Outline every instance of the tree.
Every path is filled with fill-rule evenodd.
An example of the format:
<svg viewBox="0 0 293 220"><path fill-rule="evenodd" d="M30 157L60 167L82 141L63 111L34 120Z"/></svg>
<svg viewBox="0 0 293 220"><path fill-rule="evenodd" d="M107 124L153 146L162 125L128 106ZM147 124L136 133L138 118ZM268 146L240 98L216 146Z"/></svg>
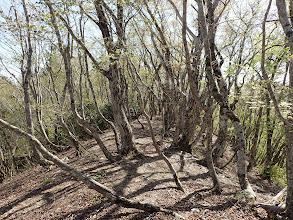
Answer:
<svg viewBox="0 0 293 220"><path fill-rule="evenodd" d="M114 162L117 158L108 150L99 136L98 131L95 127L92 126L83 119L78 113L76 109L75 99L73 85L73 79L71 63L70 56L70 41L71 40L67 39L67 46L64 45L58 26L56 22L55 12L50 1L45 1L45 2L49 9L50 10L51 20L58 42L58 48L63 59L64 64L65 68L66 80L66 85L67 85L70 97L70 102L71 110L74 116L78 123L82 125L85 129L89 130L91 135L94 137L104 154L109 161Z"/></svg>
<svg viewBox="0 0 293 220"><path fill-rule="evenodd" d="M223 78L220 65L216 58L215 36L217 25L215 21L214 13L219 1L212 3L212 1L207 1L207 21L204 12L203 4L204 5L202 0L197 0L198 6L198 15L199 23L202 32L204 43L205 57L206 61L205 65L208 82L209 89L213 97L219 105L223 108L223 112L233 123L237 140L237 157L238 175L239 181L241 188L247 192L247 197L254 201L256 196L247 178L246 159L246 142L244 134L244 130L239 118L233 111L228 100L227 86Z"/></svg>
<svg viewBox="0 0 293 220"><path fill-rule="evenodd" d="M81 47L85 51L96 67L109 81L109 89L111 94L111 98L114 116L114 118L119 130L121 141L121 148L120 153L123 155L127 155L132 151L138 154L134 141L132 129L127 118L127 114L126 99L123 87L123 78L124 76L120 64L121 55L123 54L123 50L125 38L125 33L124 35L125 28L123 22L123 1L117 0L117 17L114 13L107 5L104 1L95 1L94 5L97 18L94 18L84 11L89 18L98 26L102 34L105 47L109 57L109 63L108 70L102 69L97 61L82 41L76 36L66 20L59 15L60 18L74 39ZM107 17L105 10L109 13L115 24L117 36L117 43L114 42L112 28L109 26L110 22ZM78 5L82 8L82 4Z"/></svg>
<svg viewBox="0 0 293 220"><path fill-rule="evenodd" d="M3 15L8 25L8 30L12 32L16 39L15 39L20 45L21 50L19 63L22 80L22 84L24 105L26 124L28 133L34 135L35 130L34 125L32 114L31 105L32 105L31 96L30 86L33 72L33 57L34 53L32 31L31 16L28 11L27 5L25 0L22 0L21 3L22 10L14 5L13 4L13 8L15 23L11 22L9 16ZM33 152L33 159L37 161L40 164L44 166L48 165L48 163L38 151L32 142L31 145Z"/></svg>
<svg viewBox="0 0 293 220"><path fill-rule="evenodd" d="M289 65L289 83L288 100L291 105L289 109L289 113L286 119L281 112L279 107L278 102L273 91L269 78L265 68L265 42L266 20L271 6L272 0L270 0L268 6L263 22L262 27L263 32L262 49L262 74L266 82L269 93L274 105L275 109L277 115L284 124L285 130L286 139L287 169L287 187L286 208L286 212L288 217L293 217L293 172L292 168L293 164L293 120L292 116L293 110L292 100L293 88L293 62L291 57ZM292 17L290 22L287 12L286 0L277 0L276 3L278 9L278 13L281 25L288 41L288 43L290 50L292 56L293 53L293 36ZM290 16L292 16L292 12L293 3L291 0L289 5L290 11Z"/></svg>

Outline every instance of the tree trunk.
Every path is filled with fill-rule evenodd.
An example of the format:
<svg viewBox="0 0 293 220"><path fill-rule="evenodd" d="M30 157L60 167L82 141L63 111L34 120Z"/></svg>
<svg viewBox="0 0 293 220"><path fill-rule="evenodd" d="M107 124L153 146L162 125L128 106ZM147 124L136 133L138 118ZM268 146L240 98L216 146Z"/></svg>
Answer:
<svg viewBox="0 0 293 220"><path fill-rule="evenodd" d="M34 135L34 128L32 118L31 107L29 89L29 84L31 80L32 70L31 71L32 65L32 59L33 51L31 43L30 23L29 16L30 16L27 11L25 0L22 0L22 5L24 10L26 21L27 33L27 37L26 41L28 49L27 54L23 54L23 57L27 57L27 61L25 70L22 66L21 70L23 81L24 101L25 109L25 113L27 128L27 130L29 134ZM37 149L33 142L31 142L31 146L33 151L33 156L37 161L40 165L44 166L48 165L48 163L43 157Z"/></svg>
<svg viewBox="0 0 293 220"><path fill-rule="evenodd" d="M209 173L213 181L213 190L217 193L221 193L221 190L220 183L217 176L214 165L213 160L212 154L213 150L212 140L213 132L213 118L212 103L212 99L210 96L208 99L208 107L206 113L205 122L207 125L207 135L206 140L207 138L206 147L206 160Z"/></svg>
<svg viewBox="0 0 293 220"><path fill-rule="evenodd" d="M287 180L287 194L286 203L287 213L289 217L293 218L293 122L292 120L290 125L285 125L286 142L287 156Z"/></svg>
<svg viewBox="0 0 293 220"><path fill-rule="evenodd" d="M112 78L109 82L109 86L111 94L112 106L114 117L114 119L118 127L120 135L121 141L121 147L120 151L121 155L127 155L131 152L138 153L134 140L133 132L127 117L126 112L127 111L125 106L124 99L125 97L121 93L121 89L119 84L117 72L118 72L117 64L113 64L112 69Z"/></svg>
<svg viewBox="0 0 293 220"><path fill-rule="evenodd" d="M259 138L260 124L262 116L262 113L263 107L260 107L258 112L257 115L257 120L255 125L255 129L254 136L252 140L252 145L250 149L249 160L248 171L252 169L252 168L256 166L256 159L255 161L257 146L258 140Z"/></svg>
<svg viewBox="0 0 293 220"><path fill-rule="evenodd" d="M223 112L232 122L234 126L237 139L237 144L238 150L237 154L238 162L238 176L241 189L246 191L248 200L255 200L256 196L251 187L247 178L246 159L246 144L243 127L238 117L230 108L227 95L228 95L226 85L223 79L220 68L216 59L211 59L213 58L214 50L212 52L211 50L214 46L214 41L213 37L208 38L209 34L214 35L214 29L212 20L213 17L209 18L211 23L210 24L212 27L209 33L208 32L205 13L204 12L203 4L203 0L197 0L198 4L198 11L199 21L203 36L204 40L204 46L206 58L206 71L208 82L209 89L212 95L219 105L223 107ZM211 6L211 1L208 1L208 7L209 15L212 16L214 9L212 4ZM217 77L217 85L215 79Z"/></svg>
<svg viewBox="0 0 293 220"><path fill-rule="evenodd" d="M242 124L238 121L234 121L233 123L236 135L237 143L237 158L238 172L238 176L241 188L244 189L246 189L248 184L246 166L246 142L244 134L244 130Z"/></svg>
<svg viewBox="0 0 293 220"><path fill-rule="evenodd" d="M117 18L116 22L117 40L116 45L114 45L114 41L108 19L104 11L103 2L100 0L94 2L97 15L100 21L96 23L100 29L102 33L105 46L109 56L114 56L110 58L109 70L109 89L110 89L112 105L114 116L115 121L118 127L120 133L121 143L121 149L120 153L123 155L127 155L131 152L138 153L134 140L132 129L128 120L127 115L126 98L121 87L122 83L119 79L120 63L120 55L118 51L123 51L123 44L125 40L123 24L123 4L117 2Z"/></svg>
<svg viewBox="0 0 293 220"><path fill-rule="evenodd" d="M56 22L55 12L50 1L46 0L45 2L50 10L51 20L58 42L58 48L63 59L64 64L65 68L66 80L66 84L67 84L70 97L70 104L72 113L74 117L78 124L82 125L83 128L90 131L91 134L94 138L108 160L112 162L113 162L120 158L115 156L108 150L99 136L98 131L99 130L92 126L83 119L78 113L76 109L73 85L72 73L70 57L69 51L69 47L64 47L61 37L59 29ZM63 21L64 23L64 18Z"/></svg>
<svg viewBox="0 0 293 220"><path fill-rule="evenodd" d="M162 152L158 144L157 143L153 129L153 127L151 123L150 118L143 108L142 107L142 111L147 120L149 127L150 132L155 149L161 159L163 159L165 163L166 163L172 174L176 184L179 190L183 191L184 193L184 189L178 176L177 173L172 165L168 159Z"/></svg>
<svg viewBox="0 0 293 220"><path fill-rule="evenodd" d="M272 143L272 139L274 128L274 123L272 123L271 117L271 113L270 98L268 93L266 96L266 119L267 137L267 141L266 145L267 149L266 156L265 168L268 172L269 170L271 165L271 161L273 154ZM270 177L269 172L267 178L271 179L270 178Z"/></svg>
<svg viewBox="0 0 293 220"><path fill-rule="evenodd" d="M107 124L108 124L113 131L114 133L115 140L117 151L119 154L120 152L120 148L121 148L119 139L119 135L117 131L116 127L113 122L110 121L106 118L104 116L101 112L99 107L97 103L97 99L96 96L92 82L90 78L88 67L88 65L87 54L83 55L85 56L86 72L87 79L88 81L92 96L93 96L94 103L95 105L96 111L99 117Z"/></svg>
<svg viewBox="0 0 293 220"><path fill-rule="evenodd" d="M218 137L216 141L215 146L213 153L213 158L217 165L218 161L219 163L219 159L221 156L222 158L225 151L227 135L228 131L228 119L227 115L223 113L223 107L220 107L219 120L219 130Z"/></svg>

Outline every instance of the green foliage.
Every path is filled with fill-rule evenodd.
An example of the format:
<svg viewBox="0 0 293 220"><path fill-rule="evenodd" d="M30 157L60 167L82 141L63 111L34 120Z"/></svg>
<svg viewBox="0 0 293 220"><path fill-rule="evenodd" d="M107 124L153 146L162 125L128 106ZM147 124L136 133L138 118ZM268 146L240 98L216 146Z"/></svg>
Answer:
<svg viewBox="0 0 293 220"><path fill-rule="evenodd" d="M51 181L51 179L49 178L45 178L44 182L43 180L43 185L48 185Z"/></svg>
<svg viewBox="0 0 293 220"><path fill-rule="evenodd" d="M103 195L99 193L98 193L94 195L92 199L93 199L94 202L101 200L103 197Z"/></svg>
<svg viewBox="0 0 293 220"><path fill-rule="evenodd" d="M95 179L98 180L104 179L107 175L105 171L102 171L100 172L95 175Z"/></svg>
<svg viewBox="0 0 293 220"><path fill-rule="evenodd" d="M55 129L54 127L49 127L47 131L48 132L48 136L51 141L56 144L64 145L68 144L67 140L67 136L63 129L60 127L59 127Z"/></svg>
<svg viewBox="0 0 293 220"><path fill-rule="evenodd" d="M271 166L273 165L267 166L263 165L258 167L258 171L259 175L266 179L271 179L285 186L286 184L286 170L285 168L281 168L277 165Z"/></svg>
<svg viewBox="0 0 293 220"><path fill-rule="evenodd" d="M101 112L104 116L106 118L111 121L114 121L114 117L113 115L112 104L110 103L105 104L104 106L102 106L100 110L101 110Z"/></svg>
<svg viewBox="0 0 293 220"><path fill-rule="evenodd" d="M245 198L244 199L249 195L249 192L246 190L240 190L242 191L238 191L235 195L235 199L238 200Z"/></svg>
<svg viewBox="0 0 293 220"><path fill-rule="evenodd" d="M85 116L86 120L92 125L97 127L101 130L109 129L108 128L108 126L104 121L97 113L97 111L95 106L93 102L89 102L84 105ZM114 120L113 112L111 103L107 103L100 107L100 111L105 118L113 122ZM73 115L72 114L68 117L68 121L70 125L71 123L73 127L76 134L81 137L86 135L85 131L77 124L75 120ZM78 110L80 111L80 107Z"/></svg>

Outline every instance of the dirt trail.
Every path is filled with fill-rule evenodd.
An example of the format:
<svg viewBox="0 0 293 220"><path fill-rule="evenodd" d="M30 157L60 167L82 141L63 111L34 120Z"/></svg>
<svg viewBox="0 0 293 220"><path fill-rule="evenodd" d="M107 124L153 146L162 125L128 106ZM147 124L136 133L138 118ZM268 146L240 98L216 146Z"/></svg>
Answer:
<svg viewBox="0 0 293 220"><path fill-rule="evenodd" d="M133 159L125 160L112 164L107 161L93 140L85 141L84 145L89 151L99 155L99 159L84 153L81 157L76 157L73 149L59 155L60 158L64 158L71 165L89 175L124 196L133 200L150 203L174 210L187 219L267 219L267 213L262 208L253 208L245 203L243 198L236 199L235 194L240 190L235 173L232 166L220 172L219 177L223 190L222 195L214 195L210 189L212 182L208 174L207 168L197 164L194 156L180 152L166 152L178 173L183 185L186 189L186 193L177 190L173 178L164 162L157 157L147 129L142 130L140 124L133 123L137 146L147 157L142 160ZM0 186L0 219L105 219L173 219L173 217L160 213L151 214L133 209L122 208L112 204L93 190L89 189L82 183L76 181L63 171L54 166L49 170L37 166L4 181ZM251 179L259 200L263 202L267 201L275 194L278 187L274 187L252 174ZM108 131L101 135L107 146L115 148L113 142L113 134ZM154 126L158 134L160 127L160 121L154 121ZM146 127L146 122L142 120Z"/></svg>

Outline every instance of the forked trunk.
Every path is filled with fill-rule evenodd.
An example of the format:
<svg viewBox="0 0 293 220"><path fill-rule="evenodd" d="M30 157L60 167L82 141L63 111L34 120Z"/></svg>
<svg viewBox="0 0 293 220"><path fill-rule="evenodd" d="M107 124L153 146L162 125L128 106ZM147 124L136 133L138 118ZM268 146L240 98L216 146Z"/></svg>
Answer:
<svg viewBox="0 0 293 220"><path fill-rule="evenodd" d="M34 131L31 109L30 104L31 106L30 99L29 88L29 84L31 80L32 70L32 61L33 51L31 42L30 21L30 16L28 13L25 1L23 0L22 3L26 21L27 34L27 38L23 40L21 35L21 43L27 44L27 49L26 54L23 54L23 60L25 56L26 57L27 57L26 63L26 67L25 69L22 65L21 71L23 79L24 100L25 110L27 129L28 133L33 135ZM33 142L30 142L33 151L33 155L39 164L43 166L48 165L48 161L46 161L37 149ZM22 48L24 51L24 47L22 44Z"/></svg>
<svg viewBox="0 0 293 220"><path fill-rule="evenodd" d="M119 157L116 157L108 150L99 136L98 131L99 133L98 129L92 126L79 115L76 109L75 98L74 93L73 78L71 66L70 54L69 51L70 47L69 38L68 39L68 44L66 48L64 45L61 36L59 28L56 22L55 12L52 6L52 3L48 0L45 1L50 11L51 19L51 20L58 42L58 48L63 59L65 69L66 81L67 84L70 97L70 105L72 113L74 117L78 124L80 124L84 129L89 131L90 135L92 135L108 160L112 162L116 161Z"/></svg>

